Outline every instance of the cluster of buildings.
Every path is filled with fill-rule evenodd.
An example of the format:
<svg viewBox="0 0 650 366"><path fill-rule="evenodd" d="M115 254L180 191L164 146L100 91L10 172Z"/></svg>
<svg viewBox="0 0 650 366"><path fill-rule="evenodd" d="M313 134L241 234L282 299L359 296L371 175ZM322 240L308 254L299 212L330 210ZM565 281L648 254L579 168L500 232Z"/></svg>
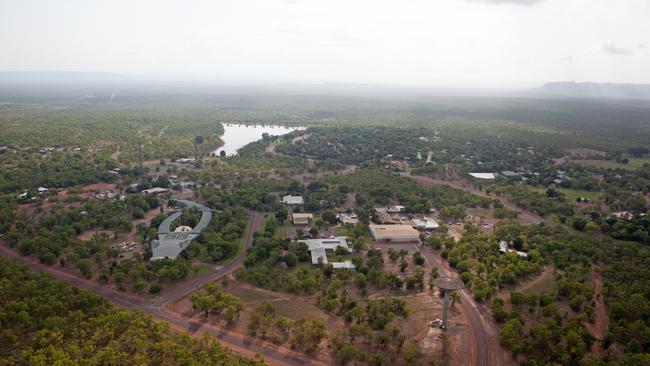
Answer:
<svg viewBox="0 0 650 366"><path fill-rule="evenodd" d="M371 224L369 227L373 241L387 243L415 243L420 242L420 231L431 231L439 228L439 224L434 218L423 215L418 215L414 218L407 216L405 206L399 205L384 206L376 209L376 221L382 224ZM339 246L347 252L351 251L347 243L347 238L342 236L333 236L329 238L298 240L307 244L311 255L312 264L328 264L327 254L328 250L336 251ZM311 213L292 213L291 218L293 225L309 225L315 216ZM360 220L355 213L341 212L336 215L338 221L342 224L355 224ZM282 198L282 202L290 207L305 204L302 196L287 195ZM350 260L332 263L334 268L347 268L351 269L355 268Z"/></svg>
<svg viewBox="0 0 650 366"><path fill-rule="evenodd" d="M45 195L49 193L49 189L41 186L36 189L36 191L38 194L39 195ZM18 200L24 200L28 198L29 196L29 192L30 191L26 190L25 191L17 196ZM34 200L37 198L35 197L31 197L32 200Z"/></svg>
<svg viewBox="0 0 650 366"><path fill-rule="evenodd" d="M374 220L384 225L376 225L379 226L404 226L412 228L417 232L418 230L427 231L435 230L439 228L439 223L432 217L421 215L416 215L416 217L410 217L404 213L404 206L396 205L394 206L380 207L375 209L376 219Z"/></svg>
<svg viewBox="0 0 650 366"><path fill-rule="evenodd" d="M358 223L358 216L354 213L337 213L337 218L340 223L344 225L348 224L355 225Z"/></svg>
<svg viewBox="0 0 650 366"><path fill-rule="evenodd" d="M114 192L113 190L101 190L93 195L97 199L110 199L117 198L115 199L125 200L126 196L122 194Z"/></svg>

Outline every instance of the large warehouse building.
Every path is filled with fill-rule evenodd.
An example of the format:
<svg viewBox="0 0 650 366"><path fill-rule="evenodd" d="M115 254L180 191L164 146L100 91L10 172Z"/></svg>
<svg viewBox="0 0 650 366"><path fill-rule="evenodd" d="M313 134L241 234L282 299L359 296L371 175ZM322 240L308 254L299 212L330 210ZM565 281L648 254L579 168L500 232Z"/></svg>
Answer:
<svg viewBox="0 0 650 366"><path fill-rule="evenodd" d="M373 239L378 242L419 242L419 231L408 225L369 225Z"/></svg>

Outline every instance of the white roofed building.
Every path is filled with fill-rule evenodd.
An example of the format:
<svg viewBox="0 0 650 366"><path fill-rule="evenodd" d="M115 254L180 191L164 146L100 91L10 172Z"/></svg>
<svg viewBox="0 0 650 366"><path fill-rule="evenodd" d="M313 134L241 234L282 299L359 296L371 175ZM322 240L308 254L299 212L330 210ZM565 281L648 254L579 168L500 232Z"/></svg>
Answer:
<svg viewBox="0 0 650 366"><path fill-rule="evenodd" d="M282 198L282 202L288 205L300 205L304 204L304 200L302 196L297 196L287 195Z"/></svg>
<svg viewBox="0 0 650 366"><path fill-rule="evenodd" d="M347 237L341 236L325 239L311 239L299 240L307 245L311 255L312 264L316 265L320 263L325 264L329 263L326 254L326 250L330 250L335 251L339 247L345 248L350 253L350 249L347 243ZM351 269L355 268L354 264L349 260L341 262L331 262L332 266L336 269L344 268Z"/></svg>
<svg viewBox="0 0 650 366"><path fill-rule="evenodd" d="M155 188L147 189L143 190L142 193L145 194L154 194L163 193L169 191L165 188L157 187L153 187Z"/></svg>
<svg viewBox="0 0 650 366"><path fill-rule="evenodd" d="M509 249L508 244L506 241L500 241L499 244L499 251L502 253L515 253L519 256L523 258L527 258L528 254L527 253L511 249Z"/></svg>
<svg viewBox="0 0 650 366"><path fill-rule="evenodd" d="M468 174L474 178L480 179L489 180L495 179L496 175L493 173L470 173Z"/></svg>
<svg viewBox="0 0 650 366"><path fill-rule="evenodd" d="M373 240L380 242L420 242L420 232L409 225L397 224L395 225L369 225Z"/></svg>
<svg viewBox="0 0 650 366"><path fill-rule="evenodd" d="M417 218L412 220L414 226L419 229L426 230L434 230L440 227L437 221L431 218L428 218L418 219Z"/></svg>

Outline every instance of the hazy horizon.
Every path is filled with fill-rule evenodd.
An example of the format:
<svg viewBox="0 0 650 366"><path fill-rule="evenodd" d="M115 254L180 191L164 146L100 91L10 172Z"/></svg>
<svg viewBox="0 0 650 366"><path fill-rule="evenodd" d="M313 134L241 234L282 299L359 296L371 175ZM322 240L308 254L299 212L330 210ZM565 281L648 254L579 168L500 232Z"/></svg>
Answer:
<svg viewBox="0 0 650 366"><path fill-rule="evenodd" d="M579 0L444 0L433 3L422 1L399 3L391 1L317 2L302 0L251 0L234 3L199 1L189 4L178 1L69 1L63 4L41 0L28 0L19 2L0 1L0 38L4 48L0 71L56 71L105 72L129 75L231 80L242 82L319 83L352 83L397 87L505 89L535 87L547 82L567 80L620 83L650 84L650 21L650 3L642 0L626 0L614 2Z"/></svg>

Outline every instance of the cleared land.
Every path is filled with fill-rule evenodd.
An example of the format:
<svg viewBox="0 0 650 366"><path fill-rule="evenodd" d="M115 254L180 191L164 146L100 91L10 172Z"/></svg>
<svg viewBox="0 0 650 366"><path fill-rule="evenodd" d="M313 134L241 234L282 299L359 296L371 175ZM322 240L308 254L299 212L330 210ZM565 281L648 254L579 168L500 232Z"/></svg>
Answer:
<svg viewBox="0 0 650 366"><path fill-rule="evenodd" d="M629 163L625 164L619 163L613 160L599 160L591 159L579 160L575 160L574 162L581 165L590 166L595 166L600 168L609 169L624 169L633 170L642 167L645 163L650 164L650 158L629 158Z"/></svg>
<svg viewBox="0 0 650 366"><path fill-rule="evenodd" d="M579 197L586 198L592 201L598 201L602 200L602 192L597 192L582 190L571 189L565 188L555 188L555 190L565 195L567 199L574 201ZM539 187L530 187L531 190L542 194L546 194L547 188Z"/></svg>

